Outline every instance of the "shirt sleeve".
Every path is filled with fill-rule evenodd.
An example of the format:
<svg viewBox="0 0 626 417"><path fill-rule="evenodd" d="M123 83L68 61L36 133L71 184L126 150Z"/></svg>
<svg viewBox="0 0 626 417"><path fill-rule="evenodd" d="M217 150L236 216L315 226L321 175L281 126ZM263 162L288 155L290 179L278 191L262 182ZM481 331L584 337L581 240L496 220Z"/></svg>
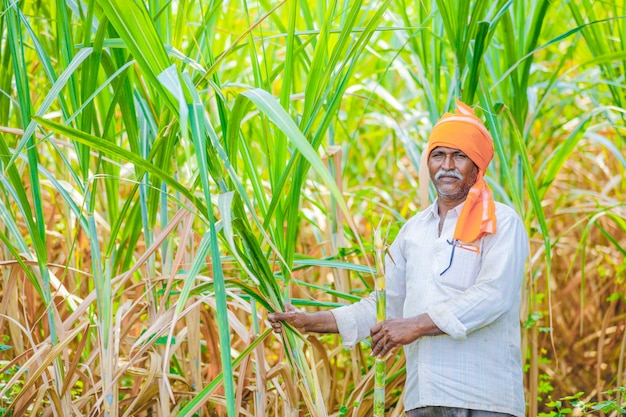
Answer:
<svg viewBox="0 0 626 417"><path fill-rule="evenodd" d="M376 298L373 291L369 296L354 304L340 307L331 311L335 318L339 332L342 338L342 343L344 347L351 349L360 341L370 336L370 330L376 323ZM406 292L405 275L406 260L403 253L403 237L407 229L403 227L389 249L389 253L385 256L385 269L387 318L402 317L404 301Z"/></svg>
<svg viewBox="0 0 626 417"><path fill-rule="evenodd" d="M459 295L445 302L434 305L428 309L427 313L436 325L444 332L456 339L465 339L467 334L491 323L512 308L519 306L520 290L525 263L529 250L527 234L519 217L515 213L498 220L498 230L496 234L485 237L483 248L483 261L475 284Z"/></svg>
<svg viewBox="0 0 626 417"><path fill-rule="evenodd" d="M340 334L342 339L342 345L351 350L361 340L369 336L371 327L376 323L376 303L374 293L370 293L369 297L365 298L354 304L340 307L330 311L334 316Z"/></svg>

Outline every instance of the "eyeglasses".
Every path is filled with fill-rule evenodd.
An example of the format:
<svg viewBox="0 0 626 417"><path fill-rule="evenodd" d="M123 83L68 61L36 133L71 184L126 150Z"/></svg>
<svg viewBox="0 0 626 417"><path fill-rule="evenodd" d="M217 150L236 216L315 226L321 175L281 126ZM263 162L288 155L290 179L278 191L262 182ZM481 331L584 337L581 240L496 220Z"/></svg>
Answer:
<svg viewBox="0 0 626 417"><path fill-rule="evenodd" d="M480 246L471 244L466 244L462 243L457 239L453 239L452 241L446 240L447 243L452 246L449 264L440 274L440 277L451 268L455 252L456 247L473 252L480 255Z"/></svg>
<svg viewBox="0 0 626 417"><path fill-rule="evenodd" d="M454 256L456 246L459 241L458 239L453 239L452 241L448 240L446 240L447 243L452 246L452 247L449 264L440 274L440 276L441 276L451 268Z"/></svg>

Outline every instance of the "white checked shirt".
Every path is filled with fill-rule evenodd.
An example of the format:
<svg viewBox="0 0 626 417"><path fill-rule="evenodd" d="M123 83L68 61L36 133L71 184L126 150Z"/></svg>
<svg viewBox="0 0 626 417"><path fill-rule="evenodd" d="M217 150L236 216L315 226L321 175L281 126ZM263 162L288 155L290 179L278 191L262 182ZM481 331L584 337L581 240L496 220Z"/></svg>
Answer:
<svg viewBox="0 0 626 417"><path fill-rule="evenodd" d="M528 240L523 224L514 210L496 201L497 233L478 240L471 245L456 245L451 265L450 262L454 230L463 204L447 212L441 235L438 236L439 215L436 203L413 217L404 225L390 248L390 253L395 263L386 257L386 272L387 318L416 316L426 312L444 335L423 337L404 347L407 373L404 395L405 410L426 406L446 406L506 413L523 417L525 412L520 345L520 323L519 319L520 291L525 262L528 255ZM374 294L358 303L332 310L345 347L352 348L359 341L369 336L370 329L376 322ZM449 270L440 275L449 266Z"/></svg>

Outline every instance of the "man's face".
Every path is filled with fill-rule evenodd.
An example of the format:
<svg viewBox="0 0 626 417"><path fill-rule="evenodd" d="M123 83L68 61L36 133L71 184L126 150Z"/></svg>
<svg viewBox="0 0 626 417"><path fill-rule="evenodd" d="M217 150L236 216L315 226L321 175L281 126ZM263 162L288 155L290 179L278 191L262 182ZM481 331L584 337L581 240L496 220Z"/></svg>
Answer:
<svg viewBox="0 0 626 417"><path fill-rule="evenodd" d="M457 149L439 146L433 149L428 159L429 174L437 191L439 197L445 200L458 201L462 201L466 198L469 191L476 181L478 173L478 168L470 158L464 153Z"/></svg>

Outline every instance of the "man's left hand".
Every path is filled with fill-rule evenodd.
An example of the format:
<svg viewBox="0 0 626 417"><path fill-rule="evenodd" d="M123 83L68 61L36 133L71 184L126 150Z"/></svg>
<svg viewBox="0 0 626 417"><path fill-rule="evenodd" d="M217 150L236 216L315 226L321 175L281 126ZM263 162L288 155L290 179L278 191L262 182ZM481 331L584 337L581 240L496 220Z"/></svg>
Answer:
<svg viewBox="0 0 626 417"><path fill-rule="evenodd" d="M371 355L381 358L397 347L411 343L422 336L432 336L444 334L435 324L427 314L421 314L410 318L395 318L387 320L377 324L371 328L370 333L372 340L372 348Z"/></svg>
<svg viewBox="0 0 626 417"><path fill-rule="evenodd" d="M417 339L418 335L416 327L415 318L393 318L377 324L369 331L372 338L372 348L371 355L381 358L394 349L398 347L412 342Z"/></svg>

